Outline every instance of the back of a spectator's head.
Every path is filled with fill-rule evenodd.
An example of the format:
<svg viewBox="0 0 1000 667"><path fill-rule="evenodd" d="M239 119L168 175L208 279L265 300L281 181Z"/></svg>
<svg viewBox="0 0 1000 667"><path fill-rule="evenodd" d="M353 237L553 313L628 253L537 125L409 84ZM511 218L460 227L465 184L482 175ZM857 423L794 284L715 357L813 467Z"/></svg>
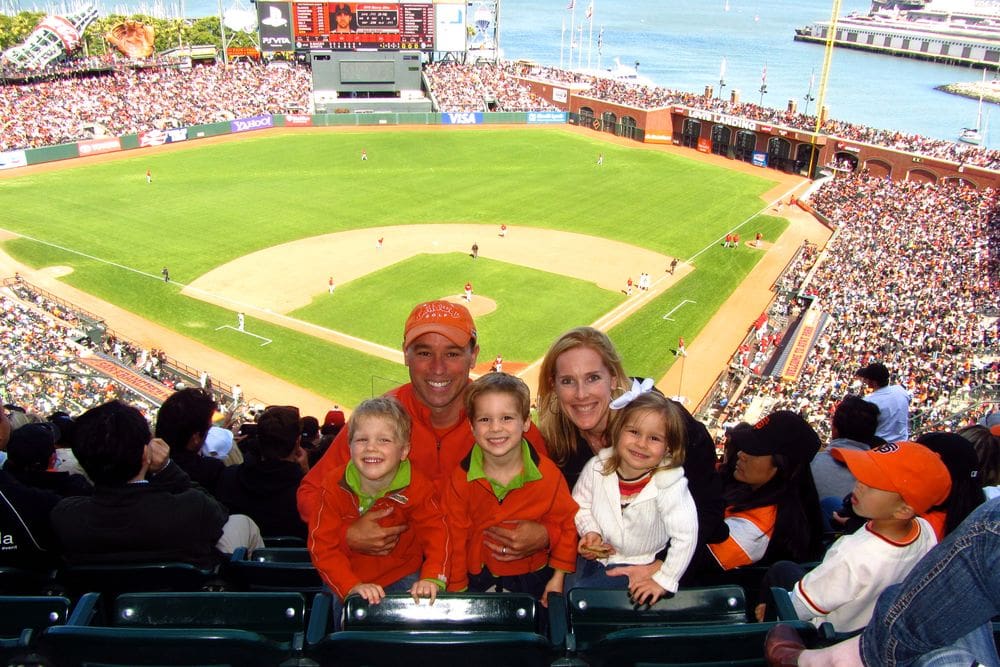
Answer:
<svg viewBox="0 0 1000 667"><path fill-rule="evenodd" d="M878 387L886 387L889 383L889 372L886 366L879 362L874 362L859 369L855 374L858 377L871 382Z"/></svg>
<svg viewBox="0 0 1000 667"><path fill-rule="evenodd" d="M947 535L976 507L984 501L981 482L978 477L979 463L972 443L955 433L941 432L927 432L918 437L917 442L938 453L948 470L952 483L951 492L943 505L947 513L945 528Z"/></svg>
<svg viewBox="0 0 1000 667"><path fill-rule="evenodd" d="M89 410L77 419L73 443L73 450L79 462L95 485L120 486L135 478L142 469L146 445L152 440L148 422L139 410L120 401L114 400Z"/></svg>
<svg viewBox="0 0 1000 667"><path fill-rule="evenodd" d="M75 420L67 413L62 411L58 411L51 414L47 419L59 428L59 437L56 442L56 447L69 447L72 440L75 429Z"/></svg>
<svg viewBox="0 0 1000 667"><path fill-rule="evenodd" d="M168 443L172 457L178 452L199 450L210 427L217 405L215 400L209 392L200 388L186 388L176 392L166 399L158 411L156 422L155 435Z"/></svg>
<svg viewBox="0 0 1000 667"><path fill-rule="evenodd" d="M307 442L311 444L319 437L320 431L319 421L315 416L306 416L301 417L301 434L303 443Z"/></svg>
<svg viewBox="0 0 1000 667"><path fill-rule="evenodd" d="M996 436L985 425L977 424L960 430L957 434L971 442L976 453L979 464L979 479L983 487L1000 485L1000 437Z"/></svg>
<svg viewBox="0 0 1000 667"><path fill-rule="evenodd" d="M292 406L270 406L259 417L257 423L257 438L259 450L262 459L280 460L289 456L295 449L301 435L301 426L299 408Z"/></svg>
<svg viewBox="0 0 1000 667"><path fill-rule="evenodd" d="M833 437L850 439L871 446L877 429L879 410L878 406L855 395L846 395L835 408L832 419L832 429Z"/></svg>
<svg viewBox="0 0 1000 667"><path fill-rule="evenodd" d="M59 437L59 430L55 425L49 422L38 422L24 425L12 433L7 448L8 457L4 467L8 470L15 472L24 471L43 471L47 469L55 450L55 444Z"/></svg>

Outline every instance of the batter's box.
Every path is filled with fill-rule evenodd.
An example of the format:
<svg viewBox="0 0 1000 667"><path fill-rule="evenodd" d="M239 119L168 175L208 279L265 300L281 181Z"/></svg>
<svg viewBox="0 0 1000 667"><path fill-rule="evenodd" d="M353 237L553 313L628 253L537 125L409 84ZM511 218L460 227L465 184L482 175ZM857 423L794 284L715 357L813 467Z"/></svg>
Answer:
<svg viewBox="0 0 1000 667"><path fill-rule="evenodd" d="M230 325L222 325L224 326L217 327L216 331L224 329L229 329L258 339L265 342L260 343L260 346L264 346L269 344L273 342L273 340L238 328Z"/></svg>
<svg viewBox="0 0 1000 667"><path fill-rule="evenodd" d="M672 315L678 310L685 305L690 303L692 304L697 302L688 299L684 299L676 306L662 316L662 319L665 320L673 321Z"/></svg>

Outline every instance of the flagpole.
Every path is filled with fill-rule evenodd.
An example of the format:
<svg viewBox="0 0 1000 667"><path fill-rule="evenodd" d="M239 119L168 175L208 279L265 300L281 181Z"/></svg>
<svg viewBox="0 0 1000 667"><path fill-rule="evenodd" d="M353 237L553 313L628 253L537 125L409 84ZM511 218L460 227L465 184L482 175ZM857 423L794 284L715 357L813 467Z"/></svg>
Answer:
<svg viewBox="0 0 1000 667"><path fill-rule="evenodd" d="M575 0L570 0L571 18L570 36L569 63L570 68L572 68L573 58L574 41L576 33L575 24Z"/></svg>
<svg viewBox="0 0 1000 667"><path fill-rule="evenodd" d="M578 54L577 61L578 59L577 69L582 69L582 44L583 22L578 27L579 38L578 41Z"/></svg>
<svg viewBox="0 0 1000 667"><path fill-rule="evenodd" d="M598 53L597 68L600 69L602 64L602 53L603 33L604 27L602 26L599 31L597 46Z"/></svg>
<svg viewBox="0 0 1000 667"><path fill-rule="evenodd" d="M588 10L589 18L588 53L588 69L591 69L591 60L593 44L593 0L591 0Z"/></svg>
<svg viewBox="0 0 1000 667"><path fill-rule="evenodd" d="M565 15L562 18L562 24L560 46L560 69L563 69L564 65L564 56L565 36L566 30L565 19Z"/></svg>

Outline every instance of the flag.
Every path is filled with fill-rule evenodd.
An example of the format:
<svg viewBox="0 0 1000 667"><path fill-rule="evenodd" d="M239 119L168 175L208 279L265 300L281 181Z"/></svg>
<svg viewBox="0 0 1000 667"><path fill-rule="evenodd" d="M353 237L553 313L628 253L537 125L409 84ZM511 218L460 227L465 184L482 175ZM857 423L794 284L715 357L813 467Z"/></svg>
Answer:
<svg viewBox="0 0 1000 667"><path fill-rule="evenodd" d="M598 52L600 53L601 47L602 49L603 33L603 26L599 29L599 33L597 43Z"/></svg>
<svg viewBox="0 0 1000 667"><path fill-rule="evenodd" d="M720 72L719 76L720 80L724 80L726 71L726 59L727 58L723 57L721 63Z"/></svg>
<svg viewBox="0 0 1000 667"><path fill-rule="evenodd" d="M587 19L591 19L593 14L593 2L591 2L588 7L586 11L585 16Z"/></svg>
<svg viewBox="0 0 1000 667"><path fill-rule="evenodd" d="M573 10L575 7L575 0L569 0L568 4L566 8L568 10Z"/></svg>

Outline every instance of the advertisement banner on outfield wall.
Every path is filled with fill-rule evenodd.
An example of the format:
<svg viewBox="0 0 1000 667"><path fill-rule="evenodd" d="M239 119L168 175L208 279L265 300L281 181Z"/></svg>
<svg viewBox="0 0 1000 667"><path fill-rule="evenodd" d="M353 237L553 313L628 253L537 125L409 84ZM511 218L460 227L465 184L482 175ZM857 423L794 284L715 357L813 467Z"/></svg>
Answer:
<svg viewBox="0 0 1000 667"><path fill-rule="evenodd" d="M26 152L23 150L18 150L16 151L0 152L0 169L8 169L27 166L27 161Z"/></svg>
<svg viewBox="0 0 1000 667"><path fill-rule="evenodd" d="M313 126L313 121L312 116L305 114L285 114L285 126Z"/></svg>
<svg viewBox="0 0 1000 667"><path fill-rule="evenodd" d="M138 135L140 147L156 146L184 141L188 138L188 128L174 128L167 130L154 130L143 132Z"/></svg>
<svg viewBox="0 0 1000 667"><path fill-rule="evenodd" d="M711 153L711 139L699 137L697 144L697 151L705 153Z"/></svg>
<svg viewBox="0 0 1000 667"><path fill-rule="evenodd" d="M441 120L442 124L470 125L477 124L482 124L484 115L480 112L455 112L453 113L443 113Z"/></svg>
<svg viewBox="0 0 1000 667"><path fill-rule="evenodd" d="M528 124L561 124L566 122L566 112L555 112L550 111L546 112L528 112L526 120Z"/></svg>
<svg viewBox="0 0 1000 667"><path fill-rule="evenodd" d="M116 137L110 137L98 139L88 140L77 142L78 150L80 156L85 156L116 152L122 150L120 139Z"/></svg>
<svg viewBox="0 0 1000 667"><path fill-rule="evenodd" d="M261 51L265 53L272 53L280 51L289 51L294 49L291 3L285 2L257 1L258 23Z"/></svg>
<svg viewBox="0 0 1000 667"><path fill-rule="evenodd" d="M230 128L232 133L236 133L270 128L273 127L273 117L270 115L261 115L253 117L240 119L230 121Z"/></svg>
<svg viewBox="0 0 1000 667"><path fill-rule="evenodd" d="M768 156L766 152L754 151L752 157L752 165L760 167L767 167L768 161Z"/></svg>

